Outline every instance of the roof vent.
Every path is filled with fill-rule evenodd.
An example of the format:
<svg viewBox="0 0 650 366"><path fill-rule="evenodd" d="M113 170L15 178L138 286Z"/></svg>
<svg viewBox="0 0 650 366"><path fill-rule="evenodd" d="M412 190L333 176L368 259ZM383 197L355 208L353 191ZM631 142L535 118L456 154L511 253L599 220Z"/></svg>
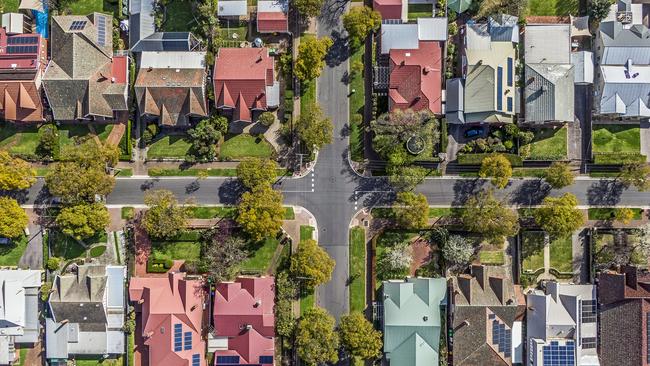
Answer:
<svg viewBox="0 0 650 366"><path fill-rule="evenodd" d="M426 321L424 322L428 321L428 316L423 316L423 321Z"/></svg>
<svg viewBox="0 0 650 366"><path fill-rule="evenodd" d="M15 64L11 64L11 68L14 69L18 68L17 67L17 64L13 63Z"/></svg>
<svg viewBox="0 0 650 366"><path fill-rule="evenodd" d="M178 72L176 73L180 72L180 70L178 67L176 70L175 68L175 72Z"/></svg>
<svg viewBox="0 0 650 366"><path fill-rule="evenodd" d="M257 300L254 305L255 308L256 306L256 308L260 306L262 303L262 301L261 300Z"/></svg>
<svg viewBox="0 0 650 366"><path fill-rule="evenodd" d="M80 307L83 307L85 305L82 303L80 303Z"/></svg>
<svg viewBox="0 0 650 366"><path fill-rule="evenodd" d="M411 53L410 52L406 52L405 55L405 57L410 57L411 55Z"/></svg>
<svg viewBox="0 0 650 366"><path fill-rule="evenodd" d="M115 83L116 80L115 77L111 77L111 83Z"/></svg>

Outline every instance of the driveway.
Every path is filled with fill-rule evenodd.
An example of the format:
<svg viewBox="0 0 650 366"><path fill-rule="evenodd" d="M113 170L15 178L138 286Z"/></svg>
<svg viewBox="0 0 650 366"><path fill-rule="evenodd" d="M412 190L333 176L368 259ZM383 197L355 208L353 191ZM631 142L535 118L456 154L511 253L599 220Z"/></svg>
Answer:
<svg viewBox="0 0 650 366"><path fill-rule="evenodd" d="M22 256L19 261L18 266L21 268L26 268L38 270L43 268L43 234L41 226L31 222L28 226L30 234L28 244Z"/></svg>

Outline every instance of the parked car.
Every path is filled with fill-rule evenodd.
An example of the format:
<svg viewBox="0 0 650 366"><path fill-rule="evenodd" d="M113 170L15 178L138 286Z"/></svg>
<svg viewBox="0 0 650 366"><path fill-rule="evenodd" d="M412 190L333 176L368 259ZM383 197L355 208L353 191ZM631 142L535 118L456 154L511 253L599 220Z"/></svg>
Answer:
<svg viewBox="0 0 650 366"><path fill-rule="evenodd" d="M484 132L484 128L482 127L473 127L471 128L470 128L464 132L464 137L467 138L475 138L480 137L483 133Z"/></svg>

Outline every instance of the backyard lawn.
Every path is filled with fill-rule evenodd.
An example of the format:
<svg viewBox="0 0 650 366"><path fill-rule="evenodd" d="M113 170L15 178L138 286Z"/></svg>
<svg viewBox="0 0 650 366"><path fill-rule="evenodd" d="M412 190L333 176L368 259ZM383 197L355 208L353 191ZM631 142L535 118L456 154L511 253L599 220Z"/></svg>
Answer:
<svg viewBox="0 0 650 366"><path fill-rule="evenodd" d="M418 18L427 18L432 17L433 13L433 4L408 4L408 20L415 20Z"/></svg>
<svg viewBox="0 0 650 366"><path fill-rule="evenodd" d="M191 240L187 241L181 240L177 241L172 240L168 241L152 242L152 258L161 259L181 260L190 261L198 261L200 257L201 247L199 240Z"/></svg>
<svg viewBox="0 0 650 366"><path fill-rule="evenodd" d="M527 14L531 16L560 16L577 15L579 4L578 0L529 0L528 5Z"/></svg>
<svg viewBox="0 0 650 366"><path fill-rule="evenodd" d="M243 41L247 39L247 31L248 29L245 23L236 21L228 23L228 21L223 21L220 30L221 40L238 41Z"/></svg>
<svg viewBox="0 0 650 366"><path fill-rule="evenodd" d="M638 125L593 124L593 153L610 153L614 152L619 153L638 153L640 150L640 129Z"/></svg>
<svg viewBox="0 0 650 366"><path fill-rule="evenodd" d="M505 262L505 256L503 250L481 250L479 253L479 259L481 264L488 265L502 266Z"/></svg>
<svg viewBox="0 0 650 366"><path fill-rule="evenodd" d="M185 157L191 146L191 143L185 135L166 135L152 143L149 147L147 154L147 159L170 158L181 158Z"/></svg>
<svg viewBox="0 0 650 366"><path fill-rule="evenodd" d="M66 8L70 10L71 15L87 15L96 12L109 13L115 15L114 13L118 10L117 7L117 0L114 4L107 0L75 0L69 4Z"/></svg>
<svg viewBox="0 0 650 366"><path fill-rule="evenodd" d="M544 268L544 256L543 252L544 242L544 232L524 232L521 234L522 242L522 270L535 271L540 268Z"/></svg>
<svg viewBox="0 0 650 366"><path fill-rule="evenodd" d="M19 239L12 241L12 243L7 245L2 245L0 248L0 266L17 266L19 261L23 254L27 246L28 242L28 238L24 236Z"/></svg>
<svg viewBox="0 0 650 366"><path fill-rule="evenodd" d="M162 31L167 32L182 32L192 28L192 27L196 22L192 12L192 2L181 0L172 0L165 6L166 14L165 22L162 26Z"/></svg>
<svg viewBox="0 0 650 366"><path fill-rule="evenodd" d="M271 158L274 151L272 146L263 138L258 138L248 134L238 134L236 135L228 135L220 148L220 158L223 160L238 160L247 157Z"/></svg>
<svg viewBox="0 0 650 366"><path fill-rule="evenodd" d="M365 308L365 266L366 262L365 247L365 230L361 227L355 227L350 230L350 270L350 283L349 287L350 297L350 312L359 311L363 311Z"/></svg>
<svg viewBox="0 0 650 366"><path fill-rule="evenodd" d="M550 266L556 269L561 272L565 272L569 273L573 272L572 242L572 238L573 237L569 236L565 238L560 238L555 240L550 243Z"/></svg>
<svg viewBox="0 0 650 366"><path fill-rule="evenodd" d="M530 144L530 154L528 159L535 160L557 160L566 158L567 154L567 127L557 129L547 128L536 130L534 139Z"/></svg>

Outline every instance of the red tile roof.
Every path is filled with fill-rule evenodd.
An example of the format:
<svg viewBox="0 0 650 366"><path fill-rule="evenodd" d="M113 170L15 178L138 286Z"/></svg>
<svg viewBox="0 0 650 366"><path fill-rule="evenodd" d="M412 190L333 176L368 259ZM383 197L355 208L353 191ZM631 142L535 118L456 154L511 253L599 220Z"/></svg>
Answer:
<svg viewBox="0 0 650 366"><path fill-rule="evenodd" d="M373 9L377 11L382 15L382 19L402 19L402 0L373 0Z"/></svg>
<svg viewBox="0 0 650 366"><path fill-rule="evenodd" d="M235 355L240 357L240 364L260 364L259 356L274 356L274 300L275 296L274 287L274 279L270 277L256 278L240 277L234 282L217 284L214 301L214 328L217 336L228 337L228 350L215 352L219 356Z"/></svg>
<svg viewBox="0 0 650 366"><path fill-rule="evenodd" d="M216 57L214 69L214 86L217 108L235 109L233 113L235 120L251 121L251 108L256 105L260 106L263 111L267 108L266 97L266 86L273 85L274 59L269 56L267 48L221 48ZM238 111L239 105L247 107L248 111Z"/></svg>
<svg viewBox="0 0 650 366"><path fill-rule="evenodd" d="M114 82L119 84L123 84L127 82L127 78L128 58L127 56L113 56L112 61L111 67L112 73L112 77L114 78Z"/></svg>
<svg viewBox="0 0 650 366"><path fill-rule="evenodd" d="M140 303L141 311L140 321L145 345L148 350L149 365L190 366L193 355L200 354L200 366L206 366L204 357L205 343L202 339L202 323L204 296L202 284L200 280L185 280L185 273L169 273L168 277L150 278L131 278L129 289L129 295L130 301ZM174 328L175 324L181 324L183 339L183 350L174 352ZM185 351L185 333L190 333L192 338L191 347Z"/></svg>
<svg viewBox="0 0 650 366"><path fill-rule="evenodd" d="M410 108L416 111L426 109L435 114L442 114L441 98L442 66L442 46L440 41L419 41L419 49L390 49L390 63L389 100L390 109L405 109Z"/></svg>
<svg viewBox="0 0 650 366"><path fill-rule="evenodd" d="M263 33L275 33L273 32L283 33L288 31L288 16L283 12L258 12L257 17L257 28L258 32Z"/></svg>

